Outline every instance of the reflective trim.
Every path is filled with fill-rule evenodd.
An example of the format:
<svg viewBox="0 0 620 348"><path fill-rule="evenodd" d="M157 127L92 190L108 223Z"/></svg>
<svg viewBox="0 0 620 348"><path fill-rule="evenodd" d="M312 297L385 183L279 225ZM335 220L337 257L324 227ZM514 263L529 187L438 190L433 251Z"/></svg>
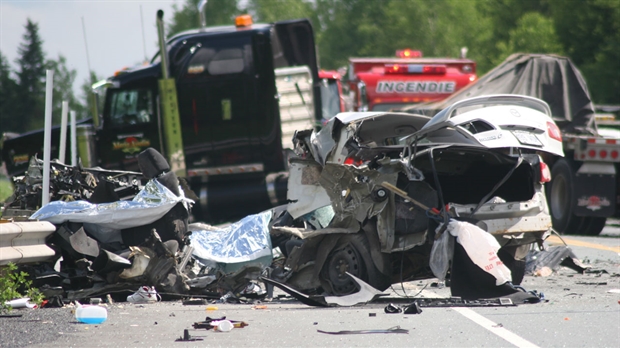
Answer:
<svg viewBox="0 0 620 348"><path fill-rule="evenodd" d="M258 172L264 172L264 165L261 163L257 163L253 164L228 166L215 167L207 168L201 168L191 169L187 171L189 177L204 176L226 175L231 174L236 174Z"/></svg>

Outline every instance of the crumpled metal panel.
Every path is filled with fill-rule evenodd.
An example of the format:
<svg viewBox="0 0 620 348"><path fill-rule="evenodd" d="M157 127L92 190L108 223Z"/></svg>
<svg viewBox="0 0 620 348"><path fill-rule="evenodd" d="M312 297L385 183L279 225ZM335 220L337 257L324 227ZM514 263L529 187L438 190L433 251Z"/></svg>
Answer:
<svg viewBox="0 0 620 348"><path fill-rule="evenodd" d="M324 168L320 178L320 183L326 190L331 200L336 216L329 227L345 227L342 225L349 225L353 223L350 219L354 219L358 222L362 222L369 218L376 216L383 210L388 203L389 199L377 202L372 199L371 194L374 190L381 188L380 183L387 182L395 184L398 176L398 172L382 172L364 167L360 168L353 166L333 164L327 163Z"/></svg>
<svg viewBox="0 0 620 348"><path fill-rule="evenodd" d="M269 231L269 224L272 214L271 209L261 213L247 216L241 220L226 227L209 230L193 231L190 238L193 249L192 256L208 267L215 268L226 274L230 274L250 265L257 265L263 268L268 267L273 260L271 241Z"/></svg>
<svg viewBox="0 0 620 348"><path fill-rule="evenodd" d="M122 229L145 225L154 222L163 216L179 202L193 203L193 201L184 197L181 189L181 196L177 196L156 180L150 180L140 192L130 201L118 201L109 203L95 204L82 200L70 202L54 201L42 207L31 216L30 220L45 220L57 225L67 221L105 225L109 229Z"/></svg>

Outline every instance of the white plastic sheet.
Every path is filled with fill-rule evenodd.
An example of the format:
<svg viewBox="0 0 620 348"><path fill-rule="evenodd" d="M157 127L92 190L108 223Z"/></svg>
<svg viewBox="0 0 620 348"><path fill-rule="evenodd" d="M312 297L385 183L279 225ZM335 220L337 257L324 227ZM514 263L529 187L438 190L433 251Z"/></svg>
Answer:
<svg viewBox="0 0 620 348"><path fill-rule="evenodd" d="M429 265L433 273L438 279L440 281L445 281L446 275L452 261L454 252L454 237L450 233L444 232L438 239L434 241L431 252L430 257ZM444 225L441 225L437 229L438 232Z"/></svg>
<svg viewBox="0 0 620 348"><path fill-rule="evenodd" d="M191 245L193 249L192 256L208 267L215 268L226 274L233 273L246 266L254 266L264 268L270 265L273 259L271 241L269 231L269 224L272 214L271 209L258 214L247 216L241 220L223 228L216 228L208 230L193 231L190 237Z"/></svg>
<svg viewBox="0 0 620 348"><path fill-rule="evenodd" d="M498 257L497 251L501 248L495 237L473 224L462 221L451 220L448 224L447 230L452 235L457 237L457 242L461 244L467 253L470 259L479 267L496 278L496 286L512 281L511 272Z"/></svg>
<svg viewBox="0 0 620 348"><path fill-rule="evenodd" d="M140 192L130 201L118 201L109 203L95 204L82 200L70 202L54 201L44 206L32 215L29 219L48 221L54 224L61 224L67 221L104 225L108 229L122 229L145 225L154 222L163 216L179 202L194 203L189 199L185 198L181 189L181 196L177 196L156 180L150 180Z"/></svg>

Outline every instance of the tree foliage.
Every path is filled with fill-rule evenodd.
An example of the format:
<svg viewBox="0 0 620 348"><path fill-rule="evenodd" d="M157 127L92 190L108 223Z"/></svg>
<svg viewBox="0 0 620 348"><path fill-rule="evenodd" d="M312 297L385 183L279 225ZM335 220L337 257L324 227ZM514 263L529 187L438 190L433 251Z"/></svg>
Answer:
<svg viewBox="0 0 620 348"><path fill-rule="evenodd" d="M75 111L81 117L86 112L84 105L75 96L72 87L75 81L77 75L77 71L73 69L68 69L66 59L63 55L59 55L58 60L48 60L46 63L46 68L54 72L53 79L53 108L52 112L53 118L53 124L60 124L61 118L62 105L63 101L67 101L70 110Z"/></svg>
<svg viewBox="0 0 620 348"><path fill-rule="evenodd" d="M457 57L462 47L468 47L468 57L477 62L478 74L482 75L514 52L535 53L554 53L568 56L584 74L594 101L598 103L620 104L620 1L616 0L478 0L472 1L450 0L208 0L206 7L206 21L208 26L231 25L236 15L250 13L256 22L268 22L309 17L314 27L320 64L323 69L335 69L346 66L350 57L379 56L393 56L396 49L409 48L421 50L426 57ZM93 102L89 97L90 85L98 80L91 71L90 79L82 87L83 95L80 100L73 95L71 86L75 83L76 71L68 68L67 59L61 55L54 59L46 59L38 29L38 24L28 19L24 27L23 40L18 49L15 72L0 52L0 132L21 132L42 127L44 115L45 69L54 69L54 123L59 121L61 100L68 100L72 109L78 111L80 117L87 116ZM173 12L166 17L168 36L201 26L197 0L184 0L173 4Z"/></svg>
<svg viewBox="0 0 620 348"><path fill-rule="evenodd" d="M23 121L20 118L16 112L14 103L17 101L17 95L18 85L11 73L10 67L4 55L0 51L0 136L6 131L14 131L19 130Z"/></svg>
<svg viewBox="0 0 620 348"><path fill-rule="evenodd" d="M19 58L17 60L18 68L17 75L18 79L17 98L14 100L15 110L19 118L22 120L21 125L16 131L20 132L30 129L43 126L44 116L44 98L40 97L45 93L45 78L46 74L44 52L42 47L43 43L38 32L38 24L28 19L25 27L26 31L23 36L23 40L18 49Z"/></svg>
<svg viewBox="0 0 620 348"><path fill-rule="evenodd" d="M180 7L175 3L173 9L172 19L167 28L167 36L170 37L180 32L190 29L195 29L201 27L201 18L198 9L199 0L186 0L184 4ZM209 0L206 5L205 11L206 15L206 22L207 26L222 25L232 25L234 16L239 14L238 1L234 0Z"/></svg>

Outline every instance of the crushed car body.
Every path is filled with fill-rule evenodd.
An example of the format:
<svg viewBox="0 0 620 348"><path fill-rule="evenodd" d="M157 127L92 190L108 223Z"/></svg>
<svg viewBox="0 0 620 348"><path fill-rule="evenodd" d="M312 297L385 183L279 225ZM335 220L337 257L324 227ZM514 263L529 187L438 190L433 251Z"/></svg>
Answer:
<svg viewBox="0 0 620 348"><path fill-rule="evenodd" d="M543 184L550 179L549 171L539 154L545 152L563 156L561 138L546 103L536 98L511 95L497 95L469 99L454 104L433 117L391 112L362 112L337 114L319 131L300 131L294 138L296 156L290 159L288 205L275 210L271 233L274 247L278 245L286 258L281 268L274 269L273 278L305 292L322 291L340 296L356 291L356 285L346 271L382 291L396 282L435 277L429 266L432 245L449 219L464 220L478 226L495 237L501 247L497 255L512 272L512 283L519 284L523 276L526 255L532 243L543 241L551 226Z"/></svg>
<svg viewBox="0 0 620 348"><path fill-rule="evenodd" d="M57 252L52 262L62 256L60 271L52 269L53 262L30 266L37 286L45 285L44 294L79 299L130 290L143 285L155 286L164 298L194 294L221 296L253 289L252 280L267 279L326 303L345 303L332 297L354 294L363 283L382 291L397 282L433 278L451 278L453 295L493 297L512 291L512 284L520 284L525 270L525 257L532 243L543 243L551 226L543 184L551 179L540 152L563 156L560 138L545 101L525 96L501 95L468 99L452 105L433 117L397 112L361 112L337 114L319 130L301 130L294 135L295 153L289 160L288 204L249 216L224 228L189 222L192 201L186 198L183 187L161 154L149 148L138 156L143 179L128 171L106 179L72 186L76 201L60 201L70 190L59 191L54 200L30 217L51 222L58 228L46 242ZM468 244L482 247L484 243L507 269L501 280L478 268L462 240L455 220L463 220L465 228L485 235ZM38 170L42 164L34 161L31 179L26 179L13 204L35 201L31 196L40 193ZM472 284L472 273L493 290L455 288L455 284ZM81 168L63 168L59 181L86 172ZM93 201L105 180L107 198ZM119 190L132 193L125 199L109 199ZM129 186L114 178L135 177ZM365 302L355 296L348 303ZM459 243L449 243L453 235Z"/></svg>

